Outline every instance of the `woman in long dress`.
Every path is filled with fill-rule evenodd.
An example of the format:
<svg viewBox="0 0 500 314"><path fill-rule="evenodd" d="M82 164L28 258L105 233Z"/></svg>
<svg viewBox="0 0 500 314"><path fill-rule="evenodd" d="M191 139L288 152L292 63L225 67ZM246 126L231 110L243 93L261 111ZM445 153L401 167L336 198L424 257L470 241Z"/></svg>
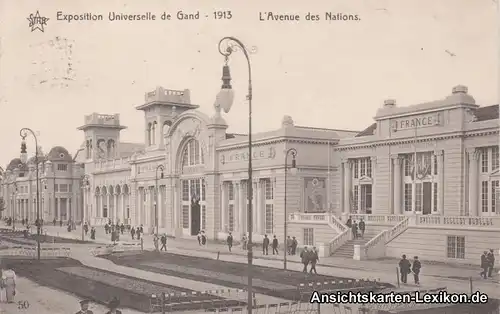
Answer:
<svg viewBox="0 0 500 314"><path fill-rule="evenodd" d="M4 284L3 277L3 273L1 269L0 270L0 303L3 303L7 302L6 295L5 282Z"/></svg>
<svg viewBox="0 0 500 314"><path fill-rule="evenodd" d="M14 297L16 293L16 275L14 271L10 269L2 269L2 283L3 281L5 288L6 300L9 304L10 303L14 302Z"/></svg>

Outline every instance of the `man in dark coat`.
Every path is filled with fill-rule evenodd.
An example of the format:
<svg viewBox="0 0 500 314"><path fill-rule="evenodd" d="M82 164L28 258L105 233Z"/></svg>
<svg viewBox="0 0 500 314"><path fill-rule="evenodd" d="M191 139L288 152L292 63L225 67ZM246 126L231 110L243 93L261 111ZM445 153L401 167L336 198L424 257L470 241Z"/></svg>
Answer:
<svg viewBox="0 0 500 314"><path fill-rule="evenodd" d="M167 243L167 238L166 234L163 234L160 239L161 243L160 251L164 250L167 251L166 245Z"/></svg>
<svg viewBox="0 0 500 314"><path fill-rule="evenodd" d="M267 233L264 237L263 242L263 255L268 255L268 249L270 242L269 237L268 239Z"/></svg>
<svg viewBox="0 0 500 314"><path fill-rule="evenodd" d="M130 233L133 241L135 238L136 231L134 227L132 227L130 231Z"/></svg>
<svg viewBox="0 0 500 314"><path fill-rule="evenodd" d="M487 255L487 260L489 265L488 272L488 277L492 277L492 274L494 270L495 262L495 258L493 249L490 249L490 251Z"/></svg>
<svg viewBox="0 0 500 314"><path fill-rule="evenodd" d="M405 284L407 283L407 277L408 275L411 271L411 263L407 260L406 255L402 255L402 258L399 263L399 267L401 276L401 282Z"/></svg>
<svg viewBox="0 0 500 314"><path fill-rule="evenodd" d="M354 221L351 228L352 234L353 235L353 239L357 239L358 235L358 224Z"/></svg>
<svg viewBox="0 0 500 314"><path fill-rule="evenodd" d="M296 254L296 250L298 245L298 240L297 242L296 237L293 237L292 240L292 249L291 254L294 255Z"/></svg>
<svg viewBox="0 0 500 314"><path fill-rule="evenodd" d="M80 308L82 309L75 314L93 314L93 312L88 309L90 301L88 300L84 300L80 301Z"/></svg>
<svg viewBox="0 0 500 314"><path fill-rule="evenodd" d="M346 226L349 228L353 227L352 226L352 219L353 218L349 217L346 223Z"/></svg>
<svg viewBox="0 0 500 314"><path fill-rule="evenodd" d="M304 267L303 268L303 273L307 273L307 267L310 261L310 254L309 254L307 246L305 246L303 250L300 254L301 261Z"/></svg>
<svg viewBox="0 0 500 314"><path fill-rule="evenodd" d="M365 230L366 225L365 227L365 222L361 219L358 225L358 226L360 233L361 238L365 237L364 236Z"/></svg>
<svg viewBox="0 0 500 314"><path fill-rule="evenodd" d="M481 256L481 266L482 272L479 274L485 279L487 279L488 267L489 269L488 252L486 251L485 250Z"/></svg>
<svg viewBox="0 0 500 314"><path fill-rule="evenodd" d="M310 254L310 260L311 266L310 271L311 275L314 271L314 274L317 274L316 267L316 265L319 260L318 251L317 253L316 247L313 247L309 254Z"/></svg>
<svg viewBox="0 0 500 314"><path fill-rule="evenodd" d="M91 227L91 232L90 230L91 235L91 239L94 240L95 240L96 233L96 229L93 227Z"/></svg>
<svg viewBox="0 0 500 314"><path fill-rule="evenodd" d="M411 269L413 273L414 277L414 281L416 285L418 285L420 284L419 279L419 274L422 266L420 261L418 258L418 256L414 256L414 259L413 264Z"/></svg>
<svg viewBox="0 0 500 314"><path fill-rule="evenodd" d="M229 251L230 252L231 252L233 244L233 237L231 233L229 233L226 240Z"/></svg>
<svg viewBox="0 0 500 314"><path fill-rule="evenodd" d="M276 237L276 235L274 235L272 243L273 253L273 255L278 254L278 245L279 245L278 241Z"/></svg>

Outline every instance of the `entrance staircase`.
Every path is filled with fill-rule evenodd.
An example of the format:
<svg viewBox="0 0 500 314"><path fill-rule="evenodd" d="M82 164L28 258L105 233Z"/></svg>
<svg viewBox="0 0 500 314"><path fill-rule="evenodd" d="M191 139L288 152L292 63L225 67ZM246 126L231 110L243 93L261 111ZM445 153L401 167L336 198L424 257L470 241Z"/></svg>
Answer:
<svg viewBox="0 0 500 314"><path fill-rule="evenodd" d="M366 225L366 229L363 239L349 240L336 250L332 255L338 257L353 258L354 254L354 245L363 245L365 244L381 232L381 228L374 228L370 225ZM390 227L386 225L385 229L389 229Z"/></svg>

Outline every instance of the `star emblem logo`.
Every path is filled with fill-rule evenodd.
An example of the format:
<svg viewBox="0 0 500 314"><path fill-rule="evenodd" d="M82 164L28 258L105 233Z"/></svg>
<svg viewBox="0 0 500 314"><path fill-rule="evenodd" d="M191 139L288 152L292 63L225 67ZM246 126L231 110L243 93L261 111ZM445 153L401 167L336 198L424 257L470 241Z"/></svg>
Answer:
<svg viewBox="0 0 500 314"><path fill-rule="evenodd" d="M30 15L27 19L29 22L29 27L31 28L31 32L38 30L42 32L44 32L44 26L47 26L47 22L50 18L42 17L40 14L38 10L37 9L36 14L30 14Z"/></svg>

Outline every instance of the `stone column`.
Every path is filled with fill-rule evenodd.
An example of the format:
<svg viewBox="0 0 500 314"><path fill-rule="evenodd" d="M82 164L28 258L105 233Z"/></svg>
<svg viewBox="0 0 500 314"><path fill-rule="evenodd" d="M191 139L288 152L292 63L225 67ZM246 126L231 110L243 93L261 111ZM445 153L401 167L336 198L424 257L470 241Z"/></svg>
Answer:
<svg viewBox="0 0 500 314"><path fill-rule="evenodd" d="M377 160L376 156L372 156L371 159L371 166L372 190L372 197L371 195L372 201L372 213L375 214L379 213L378 209L376 207L376 192L375 194L376 188L377 178L376 174Z"/></svg>
<svg viewBox="0 0 500 314"><path fill-rule="evenodd" d="M444 215L444 155L443 150L439 150L435 152L435 155L437 159L437 187L438 185L437 192L437 210L438 214L443 215Z"/></svg>
<svg viewBox="0 0 500 314"><path fill-rule="evenodd" d="M179 203L179 201L178 184L173 180L172 184L173 208L172 208L174 220L174 232L179 229L181 228L181 224L180 219L181 211Z"/></svg>
<svg viewBox="0 0 500 314"><path fill-rule="evenodd" d="M118 201L119 193L115 192L114 195L113 213L113 217L115 224L119 218L121 223L122 221L118 214L119 210L119 203Z"/></svg>
<svg viewBox="0 0 500 314"><path fill-rule="evenodd" d="M137 199L138 199L137 206L136 216L137 222L136 220L136 225L139 226L143 223L142 217L144 204L144 195L143 188L139 187L138 186L137 191L138 196Z"/></svg>
<svg viewBox="0 0 500 314"><path fill-rule="evenodd" d="M228 190L228 185L224 182L222 182L221 185L221 228L222 232L228 232Z"/></svg>
<svg viewBox="0 0 500 314"><path fill-rule="evenodd" d="M108 188L106 195L106 200L107 212L106 223L109 218L110 218L111 214L111 208L110 204L111 196L109 189Z"/></svg>
<svg viewBox="0 0 500 314"><path fill-rule="evenodd" d="M57 218L58 216L57 220L60 221L61 219L61 198L57 198Z"/></svg>
<svg viewBox="0 0 500 314"><path fill-rule="evenodd" d="M402 175L401 171L402 165L402 159L397 155L392 156L394 169L393 173L394 191L394 196L393 213L396 215L401 215L403 212L402 197L401 199L402 193Z"/></svg>
<svg viewBox="0 0 500 314"><path fill-rule="evenodd" d="M121 198L121 202L120 217L119 217L125 224L125 219L126 205L125 200L126 196L122 187L121 191L121 195L120 193Z"/></svg>
<svg viewBox="0 0 500 314"><path fill-rule="evenodd" d="M351 201L352 179L352 164L349 160L345 160L344 164L343 162L344 168L344 202L343 213L349 214L351 210Z"/></svg>
<svg viewBox="0 0 500 314"><path fill-rule="evenodd" d="M164 224L163 223L164 218L163 199L163 186L160 185L159 184L157 194L158 192L157 200L158 218L158 224L159 228L163 228Z"/></svg>
<svg viewBox="0 0 500 314"><path fill-rule="evenodd" d="M264 231L262 227L263 223L263 216L265 216L264 210L265 204L264 206L264 201L265 195L262 190L263 181L259 180L256 186L256 201L257 207L256 205L257 210L256 221L254 224L256 227L256 233L259 234L263 235Z"/></svg>
<svg viewBox="0 0 500 314"><path fill-rule="evenodd" d="M479 212L478 189L478 169L479 165L478 161L480 156L479 151L474 148L473 149L467 150L469 162L469 216L478 216Z"/></svg>

